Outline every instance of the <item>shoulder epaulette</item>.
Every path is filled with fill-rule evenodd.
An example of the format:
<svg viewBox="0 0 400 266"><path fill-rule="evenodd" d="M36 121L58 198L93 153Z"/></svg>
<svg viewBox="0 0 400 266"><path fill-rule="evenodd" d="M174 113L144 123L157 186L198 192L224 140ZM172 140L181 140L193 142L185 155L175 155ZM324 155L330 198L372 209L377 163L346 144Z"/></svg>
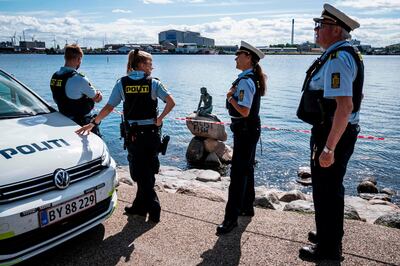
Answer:
<svg viewBox="0 0 400 266"><path fill-rule="evenodd" d="M77 74L83 77L85 77L85 75L83 73L79 72L77 72Z"/></svg>
<svg viewBox="0 0 400 266"><path fill-rule="evenodd" d="M334 59L339 57L338 56L339 51L337 51L335 52L330 55L330 59Z"/></svg>

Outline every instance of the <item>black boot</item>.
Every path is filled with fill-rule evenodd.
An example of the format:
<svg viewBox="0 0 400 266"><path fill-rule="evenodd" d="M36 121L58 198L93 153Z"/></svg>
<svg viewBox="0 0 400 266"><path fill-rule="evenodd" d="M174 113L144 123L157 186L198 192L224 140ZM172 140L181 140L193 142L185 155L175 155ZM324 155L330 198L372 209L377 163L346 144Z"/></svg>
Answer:
<svg viewBox="0 0 400 266"><path fill-rule="evenodd" d="M308 261L329 260L341 261L345 258L342 257L342 253L340 248L334 249L324 249L320 248L317 243L317 245L313 245L302 247L299 251L299 257L304 260Z"/></svg>
<svg viewBox="0 0 400 266"><path fill-rule="evenodd" d="M129 207L127 206L124 208L125 212L126 213L132 215L146 216L146 214L147 212L142 209L138 208L134 206Z"/></svg>
<svg viewBox="0 0 400 266"><path fill-rule="evenodd" d="M308 234L308 241L314 244L317 244L318 243L317 232L315 231L310 231Z"/></svg>
<svg viewBox="0 0 400 266"><path fill-rule="evenodd" d="M154 207L149 211L149 220L155 223L158 223L160 220L161 207L159 205Z"/></svg>
<svg viewBox="0 0 400 266"><path fill-rule="evenodd" d="M233 230L236 226L238 226L237 220L224 220L222 224L218 225L216 232L217 235L220 235L228 233Z"/></svg>

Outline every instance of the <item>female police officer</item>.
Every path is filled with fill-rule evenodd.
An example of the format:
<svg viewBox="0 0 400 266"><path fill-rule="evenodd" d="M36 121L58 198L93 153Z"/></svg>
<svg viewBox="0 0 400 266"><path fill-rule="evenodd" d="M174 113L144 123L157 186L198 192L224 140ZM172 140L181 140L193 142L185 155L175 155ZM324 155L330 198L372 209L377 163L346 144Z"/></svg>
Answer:
<svg viewBox="0 0 400 266"><path fill-rule="evenodd" d="M90 123L75 131L79 134L84 134L89 131L111 112L122 100L124 117L128 125L128 135L127 140L128 158L131 177L137 181L138 187L136 197L131 207L125 207L126 213L145 216L149 213L149 220L155 222L159 222L161 207L156 192L154 191L155 175L159 170L158 152L160 141L160 134L159 130L162 124L163 118L171 111L175 104L173 98L160 81L150 76L152 69L152 58L150 54L136 49L128 54L127 75L118 80L112 91L110 98L106 106L104 106L96 118ZM167 103L162 113L158 115L157 97Z"/></svg>
<svg viewBox="0 0 400 266"><path fill-rule="evenodd" d="M233 133L234 141L233 155L230 175L231 181L229 188L229 194L225 212L224 222L217 227L217 234L224 234L230 232L233 228L237 226L237 220L239 215L250 216L254 216L253 202L255 197L254 186L254 169L256 146L260 136L260 120L259 116L260 102L260 98L265 94L266 86L266 78L258 61L264 57L263 52L242 40L239 50L236 53L236 68L242 71L234 82L227 94L227 107L232 120L231 129Z"/></svg>

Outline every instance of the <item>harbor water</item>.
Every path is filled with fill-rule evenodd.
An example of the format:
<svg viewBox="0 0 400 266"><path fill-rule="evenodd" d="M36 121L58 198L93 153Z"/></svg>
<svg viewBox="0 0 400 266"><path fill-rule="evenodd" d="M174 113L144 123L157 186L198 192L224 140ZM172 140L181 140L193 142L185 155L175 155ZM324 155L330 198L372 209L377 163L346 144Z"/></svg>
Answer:
<svg viewBox="0 0 400 266"><path fill-rule="evenodd" d="M280 130L263 129L260 143L257 148L257 166L255 172L256 184L285 190L298 189L310 193L311 188L303 187L295 182L299 166L307 166L309 162L309 134L295 131L311 127L297 119L296 112L300 96L300 92L306 69L316 57L312 55L272 55L265 57L261 64L268 77L268 87L266 96L262 98L260 114L263 125L282 129ZM344 183L347 195L355 195L357 186L361 180L367 177L375 177L379 188L389 187L400 192L400 103L399 99L400 77L398 73L400 68L400 56L364 56L365 72L364 98L361 109L360 136L370 136L383 137L384 140L359 139L352 158L349 163ZM164 122L163 133L172 136L166 156L160 156L161 164L179 167L183 169L187 168L185 155L188 144L193 137L187 128L185 122L176 118L185 117L197 108L200 96L200 88L205 86L213 98L213 112L223 121L229 121L225 107L225 95L231 84L239 72L235 67L234 55L153 55L153 76L159 78L173 94L177 105ZM51 76L64 62L62 55L30 55L0 54L0 68L13 75L53 105L49 82ZM94 86L103 91L104 101L97 105L98 110L105 105L117 79L126 73L127 55L86 55L79 71L88 76ZM120 115L112 113L101 123L101 130L112 155L119 165L127 165L126 152L122 147L122 142L119 138ZM227 144L232 145L232 134L227 126L228 137ZM394 200L399 203L400 199L397 195ZM122 105L116 108L121 111ZM161 111L164 104L160 103Z"/></svg>

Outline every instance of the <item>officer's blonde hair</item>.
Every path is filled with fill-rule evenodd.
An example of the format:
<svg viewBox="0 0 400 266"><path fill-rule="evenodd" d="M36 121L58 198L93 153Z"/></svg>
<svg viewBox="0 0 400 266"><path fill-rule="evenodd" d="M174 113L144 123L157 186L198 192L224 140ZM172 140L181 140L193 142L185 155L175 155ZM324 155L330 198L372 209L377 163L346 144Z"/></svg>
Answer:
<svg viewBox="0 0 400 266"><path fill-rule="evenodd" d="M137 70L140 63L146 63L147 60L152 60L152 55L144 51L140 51L139 49L135 49L135 50L130 51L128 55L127 71L127 75L130 71Z"/></svg>

